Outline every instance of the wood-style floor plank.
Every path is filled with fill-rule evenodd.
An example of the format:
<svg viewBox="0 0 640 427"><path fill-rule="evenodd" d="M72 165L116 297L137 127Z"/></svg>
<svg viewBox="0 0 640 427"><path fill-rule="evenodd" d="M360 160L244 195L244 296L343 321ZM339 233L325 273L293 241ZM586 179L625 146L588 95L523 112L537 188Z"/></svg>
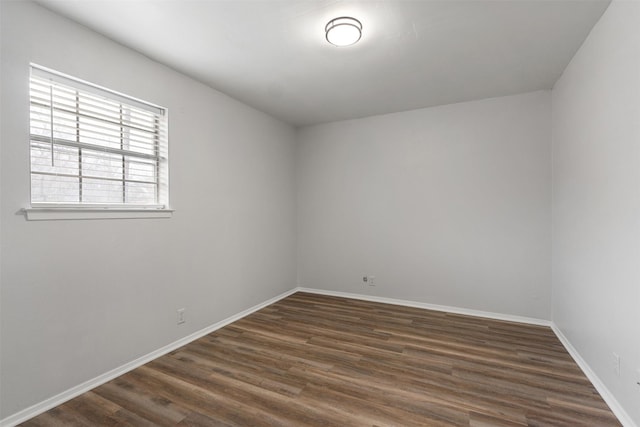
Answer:
<svg viewBox="0 0 640 427"><path fill-rule="evenodd" d="M616 418L549 328L400 306L303 293L297 293L90 391L23 424L27 426L356 426L460 426L485 427L538 426L621 426Z"/></svg>

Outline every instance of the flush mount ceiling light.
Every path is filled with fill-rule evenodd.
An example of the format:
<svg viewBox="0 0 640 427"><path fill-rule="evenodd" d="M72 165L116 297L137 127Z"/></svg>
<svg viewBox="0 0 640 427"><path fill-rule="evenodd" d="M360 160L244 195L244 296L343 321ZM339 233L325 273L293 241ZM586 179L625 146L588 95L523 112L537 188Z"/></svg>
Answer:
<svg viewBox="0 0 640 427"><path fill-rule="evenodd" d="M326 40L330 43L336 46L341 47L352 45L360 40L362 33L362 25L360 21L351 17L337 17L328 22L325 28Z"/></svg>

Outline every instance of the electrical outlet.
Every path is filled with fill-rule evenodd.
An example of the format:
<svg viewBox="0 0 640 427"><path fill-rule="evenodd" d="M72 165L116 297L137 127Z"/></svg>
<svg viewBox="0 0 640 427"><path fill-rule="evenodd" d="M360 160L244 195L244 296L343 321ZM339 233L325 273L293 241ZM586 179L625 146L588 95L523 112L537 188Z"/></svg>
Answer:
<svg viewBox="0 0 640 427"><path fill-rule="evenodd" d="M177 310L177 324L182 324L186 322L185 317L185 308L182 308Z"/></svg>
<svg viewBox="0 0 640 427"><path fill-rule="evenodd" d="M364 284L368 284L367 283L369 279L368 280L368 276L365 275L365 276L362 277L362 280Z"/></svg>
<svg viewBox="0 0 640 427"><path fill-rule="evenodd" d="M371 286L376 286L375 283L375 276L368 276L368 285Z"/></svg>
<svg viewBox="0 0 640 427"><path fill-rule="evenodd" d="M636 370L636 384L638 387L639 392L640 390L640 368Z"/></svg>
<svg viewBox="0 0 640 427"><path fill-rule="evenodd" d="M613 358L612 359L613 365L613 369L614 373L618 376L620 376L620 358L618 354L614 353L612 353Z"/></svg>

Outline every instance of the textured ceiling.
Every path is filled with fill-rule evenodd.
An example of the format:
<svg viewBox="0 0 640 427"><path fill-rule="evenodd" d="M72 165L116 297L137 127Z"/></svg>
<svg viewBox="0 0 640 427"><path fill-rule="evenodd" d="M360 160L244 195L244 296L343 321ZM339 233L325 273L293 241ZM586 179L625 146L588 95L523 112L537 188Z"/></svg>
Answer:
<svg viewBox="0 0 640 427"><path fill-rule="evenodd" d="M38 0L39 4L53 10L233 97L296 126L346 119L551 88L608 4L610 0L578 1L555 0L469 1L318 1L278 0L266 1L124 0ZM354 46L337 49L324 40L324 26L331 18L350 14L363 22L362 40Z"/></svg>

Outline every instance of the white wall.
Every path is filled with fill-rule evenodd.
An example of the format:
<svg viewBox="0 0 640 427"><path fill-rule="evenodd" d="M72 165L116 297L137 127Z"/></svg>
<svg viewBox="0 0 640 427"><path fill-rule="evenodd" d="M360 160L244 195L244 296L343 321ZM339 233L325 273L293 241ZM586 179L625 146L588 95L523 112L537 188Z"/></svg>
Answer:
<svg viewBox="0 0 640 427"><path fill-rule="evenodd" d="M2 2L1 151L1 303L2 379L0 419L294 287L295 283L295 250L294 129L29 2ZM160 219L27 222L18 211L29 203L28 82L31 61L167 107L170 113L171 201L176 214L170 219ZM186 307L187 324L176 326L176 309Z"/></svg>
<svg viewBox="0 0 640 427"><path fill-rule="evenodd" d="M298 200L298 282L302 286L388 297L545 319L550 318L550 93L545 91L444 106L308 127L299 131L297 160ZM375 275L377 287L362 286L363 274Z"/></svg>
<svg viewBox="0 0 640 427"><path fill-rule="evenodd" d="M594 28L553 89L553 320L634 420L640 426L640 388L635 383L640 377L634 370L640 369L640 3L614 1ZM621 363L621 376L613 374L612 352L619 354Z"/></svg>

